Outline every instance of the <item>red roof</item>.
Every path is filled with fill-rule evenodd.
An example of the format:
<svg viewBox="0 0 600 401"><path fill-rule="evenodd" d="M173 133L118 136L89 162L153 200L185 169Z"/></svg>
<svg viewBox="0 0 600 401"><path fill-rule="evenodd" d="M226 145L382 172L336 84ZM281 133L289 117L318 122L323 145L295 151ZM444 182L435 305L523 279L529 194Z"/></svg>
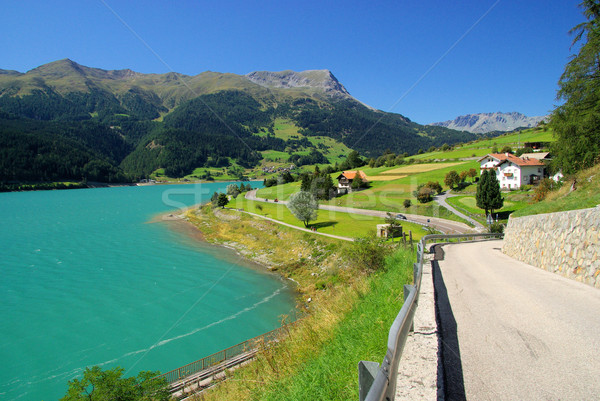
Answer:
<svg viewBox="0 0 600 401"><path fill-rule="evenodd" d="M481 161L485 159L485 158L490 157L495 159L499 161L498 166L506 162L511 162L519 166L546 166L539 160L535 159L526 157L527 158L521 158L509 153L491 153L478 160Z"/></svg>
<svg viewBox="0 0 600 401"><path fill-rule="evenodd" d="M367 180L367 178L366 174L362 171L358 170L360 171L345 171L340 175L342 175L348 179L351 180L355 179L357 172L363 181Z"/></svg>

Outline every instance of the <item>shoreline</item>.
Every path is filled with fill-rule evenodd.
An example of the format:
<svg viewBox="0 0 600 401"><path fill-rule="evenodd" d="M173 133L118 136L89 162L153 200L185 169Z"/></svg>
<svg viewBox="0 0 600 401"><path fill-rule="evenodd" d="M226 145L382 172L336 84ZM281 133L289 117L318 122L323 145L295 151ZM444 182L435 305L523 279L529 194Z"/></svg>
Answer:
<svg viewBox="0 0 600 401"><path fill-rule="evenodd" d="M201 208L211 202L210 201L194 205L175 211L161 213L153 217L148 223L166 223L170 229L181 233L196 243L194 244L208 250L213 255L224 259L244 267L259 271L262 273L274 274L280 279L290 285L290 288L298 294L302 293L299 289L300 285L297 281L291 278L277 272L276 263L263 255L256 256L256 254L249 252L247 248L240 244L235 242L225 242L221 243L209 240L203 231L186 216L191 211ZM232 260L235 256L236 262ZM224 249L226 253L222 253Z"/></svg>
<svg viewBox="0 0 600 401"><path fill-rule="evenodd" d="M107 188L128 187L139 187L159 185L182 185L216 183L237 182L263 182L259 179L254 179L252 180L243 181L237 180L215 180L211 181L203 180L182 182L174 181L147 183L136 182L118 183L88 182L84 184L80 182L68 181L33 182L22 182L10 183L4 184L10 186L34 186L29 189L0 190L0 193L21 192L49 191L54 190L64 190L87 189ZM38 185L43 187L38 188L34 188ZM72 185L68 185L64 183L72 183ZM56 187L51 187L51 186L59 185ZM48 186L45 188L42 186ZM59 186L64 185L64 187Z"/></svg>

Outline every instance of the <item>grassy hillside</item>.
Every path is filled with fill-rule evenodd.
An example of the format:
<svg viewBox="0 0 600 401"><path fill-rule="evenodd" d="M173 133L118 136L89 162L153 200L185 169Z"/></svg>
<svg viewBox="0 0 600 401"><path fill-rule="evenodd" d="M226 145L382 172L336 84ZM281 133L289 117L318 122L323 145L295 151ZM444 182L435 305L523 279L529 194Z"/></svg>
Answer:
<svg viewBox="0 0 600 401"><path fill-rule="evenodd" d="M433 181L439 182L446 189L444 182L445 175L452 170L459 172L479 167L479 163L475 161L417 164L403 166L370 168L366 167L359 169L366 173L370 183L370 188L340 196L323 203L337 206L348 207L432 216L444 218L462 222L462 219L449 212L444 208L440 208L435 202L419 203L413 193L417 189L418 185ZM286 184L260 189L257 193L258 198L287 200L290 195L298 191L300 187L300 182ZM403 203L406 199L410 200L412 205L408 208L403 207ZM331 175L334 182L339 173L335 173Z"/></svg>
<svg viewBox="0 0 600 401"><path fill-rule="evenodd" d="M298 282L300 308L306 311L306 317L290 328L285 340L274 343L247 365L228 374L228 379L203 394L202 400L244 399L281 400L348 400L357 398L356 367L360 360L382 360L389 328L402 304L402 285L411 283L414 254L410 249L397 248L381 270L369 273L361 266L347 259L349 243L304 233L231 210L212 209L190 211L187 216L200 227L210 241L229 245L233 244L245 254L263 261L267 259L275 271Z"/></svg>
<svg viewBox="0 0 600 401"><path fill-rule="evenodd" d="M540 202L532 204L517 211L512 215L515 217L545 213L549 213L595 207L600 204L600 164L594 167L580 172L573 177L566 180L561 187L554 191L550 192L544 200Z"/></svg>
<svg viewBox="0 0 600 401"><path fill-rule="evenodd" d="M520 147L526 142L551 142L555 141L552 130L547 128L532 128L518 132L509 133L493 138L487 138L470 142L465 144L455 146L454 150L428 152L410 157L416 160L445 159L453 159L477 157L482 157L491 152L494 145L500 150L505 146L511 147L513 151Z"/></svg>

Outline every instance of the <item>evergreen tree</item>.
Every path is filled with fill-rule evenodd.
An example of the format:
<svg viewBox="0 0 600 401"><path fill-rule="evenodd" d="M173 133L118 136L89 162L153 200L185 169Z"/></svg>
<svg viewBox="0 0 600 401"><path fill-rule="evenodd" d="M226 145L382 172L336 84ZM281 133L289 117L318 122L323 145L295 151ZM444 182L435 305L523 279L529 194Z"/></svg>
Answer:
<svg viewBox="0 0 600 401"><path fill-rule="evenodd" d="M213 207L216 207L218 202L219 194L219 193L215 191L212 195L211 198L211 203Z"/></svg>
<svg viewBox="0 0 600 401"><path fill-rule="evenodd" d="M590 167L599 160L600 154L600 2L596 0L584 0L580 5L587 20L573 28L570 33L575 35L573 46L580 44L579 51L566 66L564 71L558 83L560 88L557 95L558 100L563 100L564 104L556 108L552 115L550 124L553 129L557 140L552 149L555 165L566 173L572 173L584 168Z"/></svg>
<svg viewBox="0 0 600 401"><path fill-rule="evenodd" d="M486 170L483 171L477 186L476 201L477 208L478 207L485 210L486 217L488 214L488 210L491 214L495 210L503 207L503 199L500 190L500 185L493 170Z"/></svg>
<svg viewBox="0 0 600 401"><path fill-rule="evenodd" d="M362 188L365 186L365 182L364 181L358 173L357 173L355 177L352 182L351 187L353 190L357 190Z"/></svg>
<svg viewBox="0 0 600 401"><path fill-rule="evenodd" d="M304 175L303 173L301 184L301 191L306 191L306 192L310 191L312 182L313 176L307 173L305 173Z"/></svg>
<svg viewBox="0 0 600 401"><path fill-rule="evenodd" d="M223 208L229 203L229 199L227 195L224 193L219 193L217 201L217 206Z"/></svg>

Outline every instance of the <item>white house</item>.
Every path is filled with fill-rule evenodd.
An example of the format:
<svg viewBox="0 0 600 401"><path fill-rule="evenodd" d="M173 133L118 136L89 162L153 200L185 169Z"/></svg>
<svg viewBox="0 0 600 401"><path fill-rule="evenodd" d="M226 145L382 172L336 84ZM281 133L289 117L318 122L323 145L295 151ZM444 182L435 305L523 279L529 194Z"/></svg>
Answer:
<svg viewBox="0 0 600 401"><path fill-rule="evenodd" d="M497 178L500 184L501 189L518 189L523 185L536 184L544 177L545 169L544 163L536 158L526 157L518 157L509 153L497 153L493 154L489 154L479 159L481 172L486 169L491 169L495 170Z"/></svg>
<svg viewBox="0 0 600 401"><path fill-rule="evenodd" d="M338 190L337 188L338 194L348 193L352 191L352 183L355 178L357 174L361 178L363 182L368 182L366 174L362 171L358 170L359 171L345 171L336 178L338 181Z"/></svg>

